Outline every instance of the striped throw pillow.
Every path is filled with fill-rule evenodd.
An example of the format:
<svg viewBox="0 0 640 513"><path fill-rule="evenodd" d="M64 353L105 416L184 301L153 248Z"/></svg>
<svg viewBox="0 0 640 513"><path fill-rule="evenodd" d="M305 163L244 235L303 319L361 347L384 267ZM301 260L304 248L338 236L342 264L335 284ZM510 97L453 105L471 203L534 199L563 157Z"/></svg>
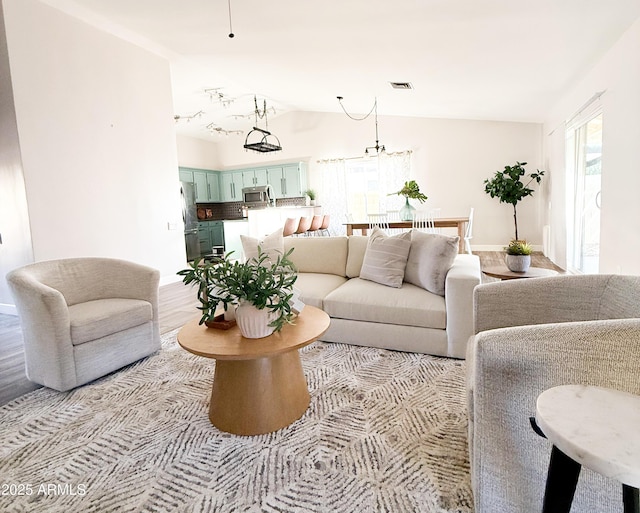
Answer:
<svg viewBox="0 0 640 513"><path fill-rule="evenodd" d="M402 285L406 265L411 245L411 233L407 232L392 236L387 236L380 228L375 227L369 239L360 274L360 278L399 289Z"/></svg>

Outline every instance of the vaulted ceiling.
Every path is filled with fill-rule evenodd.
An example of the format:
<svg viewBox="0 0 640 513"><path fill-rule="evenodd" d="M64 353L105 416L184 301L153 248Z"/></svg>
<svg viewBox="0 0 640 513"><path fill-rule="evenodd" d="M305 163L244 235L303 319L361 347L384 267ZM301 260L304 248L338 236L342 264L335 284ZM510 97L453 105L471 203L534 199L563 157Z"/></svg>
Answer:
<svg viewBox="0 0 640 513"><path fill-rule="evenodd" d="M564 88L571 85L607 50L640 15L640 0L331 0L327 1L293 0L42 0L42 1L171 59L175 114L182 116L177 132L200 137L210 137L203 128L210 123L223 128L247 130L254 122L238 116L249 115L254 111L254 95L276 109L271 117L290 111L342 112L336 96L344 96L344 106L352 113L367 113L377 96L379 115L389 115L540 122ZM218 99L210 100L204 89L214 89L232 102L225 107ZM394 90L389 82L411 82L412 90ZM186 124L186 117L200 111L206 114ZM230 30L229 6L234 37L228 37Z"/></svg>

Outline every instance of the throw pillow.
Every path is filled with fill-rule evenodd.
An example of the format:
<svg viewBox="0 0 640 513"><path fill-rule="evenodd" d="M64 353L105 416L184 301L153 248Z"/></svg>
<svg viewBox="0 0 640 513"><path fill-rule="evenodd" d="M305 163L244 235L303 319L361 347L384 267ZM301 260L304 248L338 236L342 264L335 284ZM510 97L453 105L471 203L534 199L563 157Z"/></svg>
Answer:
<svg viewBox="0 0 640 513"><path fill-rule="evenodd" d="M380 228L375 227L369 239L360 273L360 278L396 288L401 288L411 244L411 233L407 232L392 236L387 236Z"/></svg>
<svg viewBox="0 0 640 513"><path fill-rule="evenodd" d="M258 246L260 246L263 253L266 253L271 260L275 261L278 257L284 254L284 248L283 229L280 229L266 236L261 240L251 237L243 235L240 235L242 245L245 259L247 261L254 258L258 259Z"/></svg>
<svg viewBox="0 0 640 513"><path fill-rule="evenodd" d="M445 281L447 273L451 267L458 252L459 236L451 237L439 234L426 233L416 230L411 230L411 246L404 276L405 281L425 289L430 292L441 296L445 296Z"/></svg>

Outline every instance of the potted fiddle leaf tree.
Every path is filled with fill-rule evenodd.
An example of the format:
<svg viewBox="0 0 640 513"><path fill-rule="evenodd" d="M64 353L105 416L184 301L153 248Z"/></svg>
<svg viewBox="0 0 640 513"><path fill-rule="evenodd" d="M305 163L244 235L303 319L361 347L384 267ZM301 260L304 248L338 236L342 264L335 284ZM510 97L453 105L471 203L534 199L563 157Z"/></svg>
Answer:
<svg viewBox="0 0 640 513"><path fill-rule="evenodd" d="M535 191L530 186L532 182L540 183L545 171L538 170L527 175L525 168L527 162L518 162L513 166L506 165L503 171L497 171L492 178L484 181L486 194L499 199L500 203L512 204L515 233L515 237L506 248L507 255L506 262L510 270L517 272L525 272L528 266L524 270L514 262L512 270L510 263L517 259L508 259L509 255L527 256L530 264L531 247L526 241L519 238L517 216L517 205L524 198L532 195Z"/></svg>
<svg viewBox="0 0 640 513"><path fill-rule="evenodd" d="M421 203L423 203L429 198L421 192L417 183L414 179L406 182L400 190L387 195L399 195L405 197L405 205L399 210L400 219L404 221L411 221L413 218L413 213L416 209L409 203L409 199L413 199L417 200Z"/></svg>
<svg viewBox="0 0 640 513"><path fill-rule="evenodd" d="M182 276L184 284L196 284L198 288L197 297L200 302L198 309L202 311L200 322L209 324L214 320L217 309L221 304L226 312L229 308L235 308L236 321L244 338L262 338L282 329L284 325L292 321L294 314L291 304L293 293L293 286L297 279L297 271L293 263L289 258L294 248L281 255L274 261L259 248L258 256L243 263L231 259L231 252L218 262L202 262L197 258L188 268L177 273Z"/></svg>

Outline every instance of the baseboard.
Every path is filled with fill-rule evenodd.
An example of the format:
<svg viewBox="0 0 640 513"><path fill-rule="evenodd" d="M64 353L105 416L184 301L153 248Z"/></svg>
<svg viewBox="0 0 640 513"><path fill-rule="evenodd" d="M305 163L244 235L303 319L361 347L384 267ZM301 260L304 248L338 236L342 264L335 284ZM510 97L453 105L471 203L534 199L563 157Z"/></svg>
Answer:
<svg viewBox="0 0 640 513"><path fill-rule="evenodd" d="M159 286L161 286L171 284L177 282L182 281L182 277L177 275L170 275L166 276L162 276L160 279Z"/></svg>
<svg viewBox="0 0 640 513"><path fill-rule="evenodd" d="M15 305L7 304L0 303L0 314L3 314L17 316L18 314Z"/></svg>

